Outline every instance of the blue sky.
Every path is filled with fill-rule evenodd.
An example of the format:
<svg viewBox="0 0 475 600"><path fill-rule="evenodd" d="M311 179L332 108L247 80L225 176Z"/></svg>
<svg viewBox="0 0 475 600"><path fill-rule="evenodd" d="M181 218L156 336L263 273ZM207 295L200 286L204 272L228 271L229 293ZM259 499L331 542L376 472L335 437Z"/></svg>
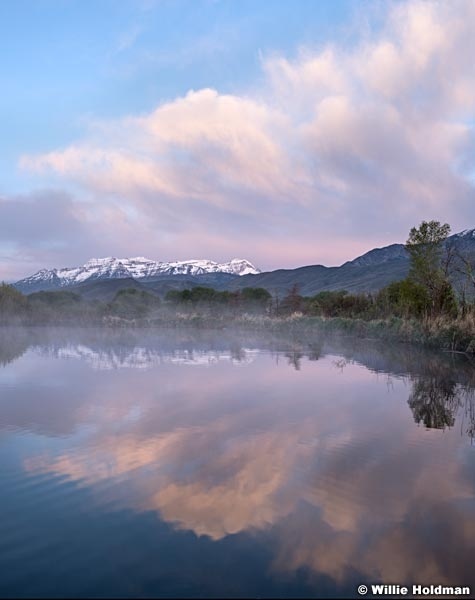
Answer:
<svg viewBox="0 0 475 600"><path fill-rule="evenodd" d="M189 90L211 87L226 93L241 92L261 78L260 57L278 51L292 56L302 44L318 47L333 37L338 30L344 31L349 15L357 11L353 2L304 0L296 3L274 0L122 0L7 0L0 3L0 63L1 85L0 110L3 122L0 149L2 164L0 190L4 192L27 190L30 183L17 168L18 155L27 152L39 152L64 145L79 135L89 119L118 117L153 110L157 104L184 94Z"/></svg>
<svg viewBox="0 0 475 600"><path fill-rule="evenodd" d="M43 267L75 265L93 256L144 255L157 260L246 257L264 269L321 263L337 265L375 246L405 240L409 228L423 219L434 218L451 223L454 230L475 226L474 155L475 82L472 58L475 53L475 2L307 0L121 0L5 0L0 3L0 118L0 279L13 279Z"/></svg>

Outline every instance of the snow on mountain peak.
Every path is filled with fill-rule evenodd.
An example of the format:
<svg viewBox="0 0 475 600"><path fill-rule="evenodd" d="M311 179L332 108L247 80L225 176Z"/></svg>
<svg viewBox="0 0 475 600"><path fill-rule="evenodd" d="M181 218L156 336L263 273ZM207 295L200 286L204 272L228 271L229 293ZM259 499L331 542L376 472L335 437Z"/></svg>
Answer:
<svg viewBox="0 0 475 600"><path fill-rule="evenodd" d="M26 285L41 282L53 282L60 287L72 285L90 280L105 279L133 278L137 279L153 277L164 275L198 275L214 273L225 273L237 275L256 274L261 272L245 259L233 259L226 263L217 263L207 259L167 262L157 262L144 257L124 258L106 257L104 258L94 258L87 261L83 266L70 268L53 269L49 270L43 269L30 277L24 279L16 283Z"/></svg>

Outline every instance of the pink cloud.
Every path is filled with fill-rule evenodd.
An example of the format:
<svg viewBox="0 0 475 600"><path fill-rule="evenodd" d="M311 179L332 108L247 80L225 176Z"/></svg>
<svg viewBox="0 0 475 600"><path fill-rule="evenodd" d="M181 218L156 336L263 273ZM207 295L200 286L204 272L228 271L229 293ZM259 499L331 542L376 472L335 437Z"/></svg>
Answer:
<svg viewBox="0 0 475 600"><path fill-rule="evenodd" d="M472 58L475 52L475 5L469 2L433 3L415 1L388 5L385 22L379 33L363 37L352 48L329 46L317 51L302 49L294 60L276 54L263 59L263 85L244 94L229 95L210 89L195 90L146 114L98 124L71 146L40 155L22 157L21 164L25 169L56 174L60 180L80 185L91 198L133 217L126 227L139 228L143 254L160 251L164 258L176 257L184 243L190 256L205 252L243 254L243 247L257 250L250 258L265 268L347 260L355 256L343 252L404 240L410 227L426 217L449 221L455 229L474 226L474 138L475 84ZM122 245L127 254L128 234Z"/></svg>

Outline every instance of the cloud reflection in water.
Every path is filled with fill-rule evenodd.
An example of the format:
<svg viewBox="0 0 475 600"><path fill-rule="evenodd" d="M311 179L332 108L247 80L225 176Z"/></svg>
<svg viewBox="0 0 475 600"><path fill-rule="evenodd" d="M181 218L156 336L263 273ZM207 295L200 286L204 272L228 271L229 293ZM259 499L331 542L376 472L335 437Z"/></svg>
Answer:
<svg viewBox="0 0 475 600"><path fill-rule="evenodd" d="M218 541L232 534L270 535L273 540L273 571L291 573L303 568L343 583L356 572L372 581L465 584L471 572L470 559L475 549L475 507L474 452L464 431L457 427L471 390L466 368L457 370L440 359L419 353L411 371L402 372L395 356L385 356L395 370L377 368L364 350L348 351L345 360L330 347L319 354L299 352L299 369L295 368L295 352L242 350L240 362L231 351L169 352L131 349L129 354L112 353L111 369L97 370L93 348L68 346L65 350L30 350L20 362L24 379L38 376L61 383L48 389L51 396L61 397L70 444L60 448L44 443L22 462L27 472L65 476L92 490L100 504L128 507L138 512L153 511L177 528ZM107 352L99 352L99 366L104 369ZM140 368L116 370L118 355L123 366ZM30 396L23 410L36 400ZM437 422L449 410L451 417ZM416 422L439 428L425 429ZM141 357L135 364L129 357ZM379 349L378 361L385 358Z"/></svg>

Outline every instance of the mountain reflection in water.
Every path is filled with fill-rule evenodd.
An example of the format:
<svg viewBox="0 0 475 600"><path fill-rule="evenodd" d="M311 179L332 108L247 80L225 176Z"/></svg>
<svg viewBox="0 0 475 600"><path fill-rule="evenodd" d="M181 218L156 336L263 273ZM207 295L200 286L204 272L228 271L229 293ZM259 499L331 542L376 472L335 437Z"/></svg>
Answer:
<svg viewBox="0 0 475 600"><path fill-rule="evenodd" d="M0 343L0 460L2 464L0 510L0 595L229 596L355 596L357 584L370 582L475 585L472 566L475 544L474 364L463 357L355 339L287 339L226 332L48 331L4 330Z"/></svg>

